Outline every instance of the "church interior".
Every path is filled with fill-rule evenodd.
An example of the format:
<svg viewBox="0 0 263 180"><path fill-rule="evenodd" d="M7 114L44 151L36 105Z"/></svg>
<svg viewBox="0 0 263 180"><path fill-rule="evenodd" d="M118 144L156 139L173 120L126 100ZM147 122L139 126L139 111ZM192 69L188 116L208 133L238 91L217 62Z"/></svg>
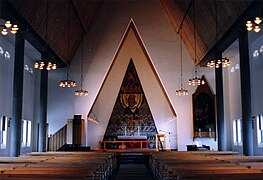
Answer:
<svg viewBox="0 0 263 180"><path fill-rule="evenodd" d="M86 0L0 0L0 163L0 179L152 179L263 179L263 98L262 94L263 82L263 32L262 28L263 8L263 1L258 0Z"/></svg>

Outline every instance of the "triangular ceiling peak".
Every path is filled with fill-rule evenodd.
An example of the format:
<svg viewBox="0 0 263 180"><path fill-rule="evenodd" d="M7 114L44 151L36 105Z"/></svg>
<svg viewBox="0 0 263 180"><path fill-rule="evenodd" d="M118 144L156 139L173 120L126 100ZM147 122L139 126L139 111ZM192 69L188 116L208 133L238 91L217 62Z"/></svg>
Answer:
<svg viewBox="0 0 263 180"><path fill-rule="evenodd" d="M91 145L97 143L103 137L115 103L127 68L131 58L133 59L134 65L137 71L143 89L157 127L157 129L161 129L165 127L165 122L168 119L175 118L176 116L175 110L173 108L169 98L165 90L157 72L147 51L140 35L137 28L132 18L124 34L105 77L98 93L93 104L88 116L95 116L99 122L99 125L92 123L91 124L88 131L93 138L89 142ZM93 137L95 132L97 135L97 139Z"/></svg>

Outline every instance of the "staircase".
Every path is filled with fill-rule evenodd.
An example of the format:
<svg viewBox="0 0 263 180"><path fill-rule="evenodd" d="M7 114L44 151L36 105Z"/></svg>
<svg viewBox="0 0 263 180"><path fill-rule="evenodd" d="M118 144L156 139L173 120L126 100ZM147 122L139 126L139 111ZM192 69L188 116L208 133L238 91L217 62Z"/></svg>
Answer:
<svg viewBox="0 0 263 180"><path fill-rule="evenodd" d="M91 147L85 146L83 145L86 144L86 127L85 120L81 119L81 115L74 115L73 119L69 119L67 120L67 124L65 125L55 133L51 136L48 139L48 145L47 150L50 151L58 151L56 150L63 151L89 151Z"/></svg>
<svg viewBox="0 0 263 180"><path fill-rule="evenodd" d="M142 153L121 153L121 154L117 156L118 160L118 169L116 173L113 178L115 180L153 180L153 177L150 170L148 166L149 162L149 156Z"/></svg>

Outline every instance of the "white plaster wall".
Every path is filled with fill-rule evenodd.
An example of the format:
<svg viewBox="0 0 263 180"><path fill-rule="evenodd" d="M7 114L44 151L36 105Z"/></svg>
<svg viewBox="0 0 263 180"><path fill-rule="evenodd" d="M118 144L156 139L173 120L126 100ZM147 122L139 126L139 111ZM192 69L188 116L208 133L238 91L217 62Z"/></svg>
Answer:
<svg viewBox="0 0 263 180"><path fill-rule="evenodd" d="M0 39L0 46L4 49L2 50L7 51L10 53L11 57L10 59L7 59L2 56L4 55L0 55L0 83L1 81L0 90L0 115L4 116L3 115L8 117L9 121L12 116L12 111L13 91L13 70L14 62L13 64L14 56L14 49L13 42L14 44L14 39L11 35L6 36L2 36L1 34ZM10 143L11 142L7 141L7 148L5 149L0 149L0 156L8 156L9 154ZM10 138L10 128L9 126L7 130L8 132L8 138Z"/></svg>
<svg viewBox="0 0 263 180"><path fill-rule="evenodd" d="M253 135L254 141L254 154L257 155L262 155L263 153L263 149L262 145L261 148L258 143L258 132L257 132L259 128L257 122L257 116L261 114L263 114L263 105L262 107L263 101L263 97L261 96L262 92L263 84L263 70L262 72L263 66L263 52L260 52L260 48L263 47L263 33L261 32L259 33L250 33L249 36L250 48L249 46L250 54L250 62L251 82L251 95L252 115L256 118L253 118L254 120L254 127L253 132L254 130L254 137ZM253 55L256 50L258 50L258 56L253 56Z"/></svg>
<svg viewBox="0 0 263 180"><path fill-rule="evenodd" d="M236 40L229 48L224 51L223 56L223 57L227 57L229 58L231 63L229 67L224 69L223 73L224 81L224 102L225 124L226 136L227 142L227 146L228 150L238 151L238 152L242 153L242 146L235 146L233 142L233 120L239 119L242 118L241 90L240 73L239 47L238 40ZM231 71L232 68L232 73Z"/></svg>
<svg viewBox="0 0 263 180"><path fill-rule="evenodd" d="M66 75L60 70L50 73L48 108L48 121L50 124L50 133L54 133L66 123L66 119L70 118L75 114L81 114L85 119L90 109L92 104L96 97L113 58L127 26L132 17L136 25L160 78L177 114L177 136L179 150L186 150L186 144L192 144L193 129L192 114L192 99L191 95L186 97L179 97L175 95L175 90L180 88L180 62L179 37L174 31L170 23L163 10L159 1L156 0L152 1L106 1L101 11L88 34L84 39L84 88L89 91L89 97L75 97L73 89L63 89L58 86L59 81ZM189 87L187 84L188 79L193 77L193 62L183 45L183 68L184 84L191 94L195 91L196 87ZM80 48L71 62L72 77L79 82L80 76L79 72L80 68ZM100 99L99 108L101 112L106 103L108 109L114 108L112 104L108 104L107 99ZM90 136L103 135L103 130L97 131L91 131L96 125L89 123ZM211 83L213 89L214 85L212 71L207 69L203 71L208 74L208 81ZM161 108L155 103L148 103L154 115L154 108ZM106 122L103 126L107 126Z"/></svg>
<svg viewBox="0 0 263 180"><path fill-rule="evenodd" d="M12 115L13 97L13 93L14 63L14 54L15 50L14 45L15 41L14 40L14 36L10 34L11 35L5 36L0 36L0 45L4 50L9 52L12 58L7 59L0 55L0 80L1 84L0 89L0 115L6 115L12 124ZM33 124L37 121L35 113L38 112L38 103L36 95L38 94L39 87L37 87L39 81L38 74L33 68L34 74L30 74L28 71L24 70L23 100L22 113L22 119L31 120ZM34 49L27 41L25 44L25 49L24 64L26 64L32 68L36 57L40 56L36 49ZM27 148L21 148L21 153L31 152L36 144L37 132L32 133L36 129L33 125L32 132L31 147ZM9 126L7 132L8 130L7 148L3 150L0 150L0 156L9 156L10 140L10 136L11 130Z"/></svg>
<svg viewBox="0 0 263 180"><path fill-rule="evenodd" d="M132 58L145 94L147 100L155 122L157 129L164 131L170 131L174 134L176 134L176 128L174 123L168 123L171 125L166 125L165 121L174 117L173 112L168 103L163 92L161 87L159 86L158 77L156 77L151 67L151 62L148 62L147 57L144 53L139 41L137 40L133 29L129 29L127 33L127 37L123 40L124 42L118 52L113 65L108 73L107 77L98 97L100 99L95 102L95 106L100 106L99 107L100 111L98 113L98 107L96 107L93 111L100 123L95 127L87 129L90 133L89 144L93 147L98 147L98 142L104 134L117 97L118 97L118 93L130 60ZM96 135L94 132L99 132L101 133ZM104 101L107 100L107 103Z"/></svg>
<svg viewBox="0 0 263 180"><path fill-rule="evenodd" d="M0 46L2 47L4 51L9 51L11 58L9 59L3 57L5 56L1 55L0 56L0 67L1 71L0 72L0 79L1 83L0 90L0 114L9 117L13 116L12 115L12 106L13 82L13 70L14 62L13 64L14 58L14 48L13 44L15 40L11 37L0 36Z"/></svg>
<svg viewBox="0 0 263 180"><path fill-rule="evenodd" d="M25 44L25 48L24 65L27 65L28 67L33 69L33 74L29 73L30 72L24 69L23 92L23 96L22 115L22 119L26 120L30 120L32 124L31 139L31 146L29 147L23 147L21 148L21 152L22 154L30 152L32 152L32 150L36 150L37 136L38 131L36 131L37 129L39 106L39 95L40 87L39 89L40 83L40 71L35 69L34 68L34 64L36 59L40 59L41 55L40 54L31 44L26 41Z"/></svg>

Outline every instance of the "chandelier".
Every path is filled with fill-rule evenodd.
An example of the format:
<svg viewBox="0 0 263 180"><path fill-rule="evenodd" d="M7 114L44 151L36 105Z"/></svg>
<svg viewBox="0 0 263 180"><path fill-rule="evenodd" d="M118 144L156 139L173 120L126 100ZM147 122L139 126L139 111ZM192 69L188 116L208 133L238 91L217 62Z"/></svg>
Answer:
<svg viewBox="0 0 263 180"><path fill-rule="evenodd" d="M248 20L246 23L247 30L250 31L251 31L253 28L255 32L259 32L261 30L260 25L262 21L260 18L261 17L256 17L253 24L252 21ZM254 24L254 28L253 26Z"/></svg>
<svg viewBox="0 0 263 180"><path fill-rule="evenodd" d="M60 87L76 87L76 83L73 79L72 81L69 74L68 65L67 67L67 76L66 80L61 80L59 84ZM70 56L70 48L69 43L70 31L69 33L70 29L70 0L68 3L68 60Z"/></svg>
<svg viewBox="0 0 263 180"><path fill-rule="evenodd" d="M48 71L52 69L53 70L54 70L58 67L57 66L55 63L49 62L45 62L45 60L36 60L36 62L34 64L34 68L37 69L43 70L44 69L48 70Z"/></svg>
<svg viewBox="0 0 263 180"><path fill-rule="evenodd" d="M214 60L210 60L207 64L207 67L213 68L214 67L219 68L222 63L222 67L226 67L230 66L230 60L228 58L224 57L224 58Z"/></svg>
<svg viewBox="0 0 263 180"><path fill-rule="evenodd" d="M35 69L44 70L55 70L57 67L58 66L54 63L53 63L47 59L43 59L41 60L36 60L35 64L34 62L34 67ZM45 30L45 35L46 49L48 49L48 28L47 30L48 26L48 0L46 2L46 13Z"/></svg>
<svg viewBox="0 0 263 180"><path fill-rule="evenodd" d="M81 60L81 89L75 91L75 95L78 96L87 96L88 95L88 91L82 89L83 81L83 38L82 41L82 45Z"/></svg>
<svg viewBox="0 0 263 180"><path fill-rule="evenodd" d="M223 68L226 67L230 66L230 60L226 57L222 58L223 57L219 58L213 59L209 61L208 60L207 67L214 68L212 67L219 68L221 65ZM215 1L215 16L216 32L216 50L218 47L217 48L218 44L217 46L218 41L218 21L217 8L217 4L216 0Z"/></svg>
<svg viewBox="0 0 263 180"><path fill-rule="evenodd" d="M18 26L19 25L11 24L11 21L3 19L4 18L0 18L0 24L1 30L1 34L5 36L6 35L10 32L13 34L16 34L19 29Z"/></svg>
<svg viewBox="0 0 263 180"><path fill-rule="evenodd" d="M199 79L196 75L194 78L190 79L189 78L188 84L190 85L194 85L192 86L199 85L197 86L201 85L204 85L205 83L205 82L203 79L202 81L200 77Z"/></svg>
<svg viewBox="0 0 263 180"><path fill-rule="evenodd" d="M10 32L13 34L16 34L18 30L19 30L18 25L14 24L12 24L10 20L7 20L3 18L0 18L0 26L1 34L5 36L6 35ZM1 13L3 8L2 1L2 0L0 2L0 14L2 17L2 13Z"/></svg>
<svg viewBox="0 0 263 180"><path fill-rule="evenodd" d="M176 95L181 96L185 96L189 94L188 91L188 90L183 89L183 82L182 67L182 58L183 60L182 55L182 37L180 37L180 49L181 55L180 53L181 67L181 72L180 87L182 87L178 90L176 90ZM180 33L179 34L180 36Z"/></svg>
<svg viewBox="0 0 263 180"><path fill-rule="evenodd" d="M194 25L194 43L195 41L194 48L195 55L194 59L195 57L194 61L195 65L194 63L194 77L191 79L189 79L188 84L189 85L195 86L196 85L201 85L205 84L205 81L198 77L198 72L196 62L196 21L195 17L196 19L195 12L195 0L193 2L193 9Z"/></svg>
<svg viewBox="0 0 263 180"><path fill-rule="evenodd" d="M68 88L72 87L75 87L76 86L76 82L73 80L71 80L68 69L68 66L67 68L67 76L65 80L61 80L59 84L59 86L65 88L66 87L70 87Z"/></svg>

